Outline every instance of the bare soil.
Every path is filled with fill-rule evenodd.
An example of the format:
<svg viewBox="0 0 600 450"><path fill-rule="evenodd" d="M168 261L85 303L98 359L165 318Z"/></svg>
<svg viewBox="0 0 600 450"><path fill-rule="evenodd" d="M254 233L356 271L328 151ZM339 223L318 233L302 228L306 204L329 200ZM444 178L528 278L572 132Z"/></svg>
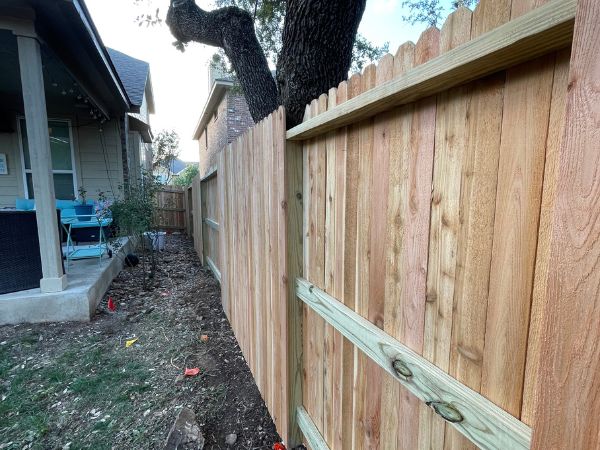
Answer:
<svg viewBox="0 0 600 450"><path fill-rule="evenodd" d="M202 268L189 240L182 236L170 235L156 275L148 289L141 287L141 264L134 268L125 268L112 284L91 323L28 324L0 327L0 449L155 449L163 447L169 430L181 408L187 406L193 410L206 441L205 448L269 449L279 437L221 307L219 286L208 270ZM198 376L183 377L184 368L200 368ZM226 435L237 433L237 441L229 448L225 443ZM117 305L117 312L107 311L107 300L110 295ZM136 343L126 348L126 342L136 338Z"/></svg>

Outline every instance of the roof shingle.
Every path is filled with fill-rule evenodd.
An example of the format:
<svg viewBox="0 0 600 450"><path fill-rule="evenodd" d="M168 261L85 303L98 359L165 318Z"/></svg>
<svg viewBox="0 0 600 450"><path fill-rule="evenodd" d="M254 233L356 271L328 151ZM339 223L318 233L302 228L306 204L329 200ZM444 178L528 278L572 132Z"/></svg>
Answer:
<svg viewBox="0 0 600 450"><path fill-rule="evenodd" d="M145 89L149 71L149 65L147 62L137 59L111 48L107 48L109 54L115 68L122 82L131 103L133 105L138 107L142 105Z"/></svg>

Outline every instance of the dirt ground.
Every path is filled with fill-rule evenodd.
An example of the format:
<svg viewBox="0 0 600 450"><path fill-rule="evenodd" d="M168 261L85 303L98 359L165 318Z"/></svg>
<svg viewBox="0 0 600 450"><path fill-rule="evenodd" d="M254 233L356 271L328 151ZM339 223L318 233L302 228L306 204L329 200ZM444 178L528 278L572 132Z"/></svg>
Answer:
<svg viewBox="0 0 600 450"><path fill-rule="evenodd" d="M168 236L167 248L161 255L161 265L151 288L145 291L140 280L141 265L124 269L112 285L92 322L8 326L0 327L0 449L155 449L163 447L170 428L182 406L193 409L209 449L269 449L279 438L221 307L219 286L210 273L201 267L189 240L182 236ZM198 376L183 377L184 368L200 368ZM116 313L107 310L108 295L117 303ZM226 436L233 433L237 435L236 443L228 447L225 442ZM136 338L136 343L126 348L126 342Z"/></svg>

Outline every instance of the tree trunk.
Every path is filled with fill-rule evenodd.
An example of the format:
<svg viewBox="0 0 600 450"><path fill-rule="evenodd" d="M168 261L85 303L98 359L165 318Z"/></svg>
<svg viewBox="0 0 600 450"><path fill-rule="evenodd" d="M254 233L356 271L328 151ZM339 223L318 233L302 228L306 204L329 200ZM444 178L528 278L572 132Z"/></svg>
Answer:
<svg viewBox="0 0 600 450"><path fill-rule="evenodd" d="M352 56L352 50L358 27L364 11L366 0L288 0L288 5L283 34L283 44L277 67L277 81L280 103L285 106L287 123L288 128L296 125L302 121L305 107L310 101L334 87L347 78Z"/></svg>
<svg viewBox="0 0 600 450"><path fill-rule="evenodd" d="M254 122L260 121L282 104L286 107L287 123L288 128L301 122L306 104L346 78L350 67L354 40L367 0L288 0L283 36L283 44L277 67L277 86L269 69L265 55L257 40L252 19L249 13L236 7L227 7L208 12L201 9L191 0L171 0L167 22L175 38L184 43L194 41L222 48L230 60L245 96Z"/></svg>

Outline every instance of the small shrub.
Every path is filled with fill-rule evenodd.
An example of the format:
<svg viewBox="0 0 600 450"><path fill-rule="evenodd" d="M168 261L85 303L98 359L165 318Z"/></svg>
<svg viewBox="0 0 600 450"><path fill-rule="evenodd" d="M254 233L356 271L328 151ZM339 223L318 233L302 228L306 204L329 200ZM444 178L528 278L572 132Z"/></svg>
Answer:
<svg viewBox="0 0 600 450"><path fill-rule="evenodd" d="M154 278L158 261L156 251L146 245L144 233L158 231L156 222L157 212L156 194L161 186L157 178L148 172L143 172L138 182L129 184L123 191L121 197L113 202L109 209L115 225L115 231L111 243L112 248L118 251L122 244L121 238L129 236L140 251L148 252L150 261L149 272L145 265L145 258L141 258L142 266L143 287L147 289L149 280Z"/></svg>

